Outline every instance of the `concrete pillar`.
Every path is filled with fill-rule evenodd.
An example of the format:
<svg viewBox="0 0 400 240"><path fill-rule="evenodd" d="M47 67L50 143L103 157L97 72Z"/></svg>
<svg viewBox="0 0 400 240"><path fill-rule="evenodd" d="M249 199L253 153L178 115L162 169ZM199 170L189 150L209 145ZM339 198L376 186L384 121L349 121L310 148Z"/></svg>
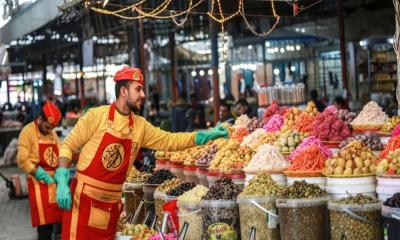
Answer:
<svg viewBox="0 0 400 240"><path fill-rule="evenodd" d="M342 73L342 77L344 89L346 89L347 93L349 93L348 83L347 74L346 52L345 32L344 19L342 5L342 1L344 0L338 0L337 3L338 18L339 26L339 31L340 47L341 57Z"/></svg>
<svg viewBox="0 0 400 240"><path fill-rule="evenodd" d="M218 27L217 23L211 19L210 20L210 30L211 52L211 68L213 72L212 76L213 86L213 105L214 119L214 123L218 122L219 118L219 107L220 103L219 86L218 64L219 60L218 49L218 31L217 27Z"/></svg>
<svg viewBox="0 0 400 240"><path fill-rule="evenodd" d="M169 34L169 48L170 68L170 75L172 86L172 97L174 104L177 100L178 96L178 87L176 73L176 69L175 42L175 35L174 31L171 31Z"/></svg>

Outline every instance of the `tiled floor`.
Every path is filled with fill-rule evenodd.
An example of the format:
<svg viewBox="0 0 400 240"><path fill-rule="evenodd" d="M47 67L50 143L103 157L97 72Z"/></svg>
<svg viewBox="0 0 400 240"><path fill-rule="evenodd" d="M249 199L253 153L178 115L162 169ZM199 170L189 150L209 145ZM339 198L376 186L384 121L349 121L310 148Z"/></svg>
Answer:
<svg viewBox="0 0 400 240"><path fill-rule="evenodd" d="M10 200L8 196L8 190L3 179L0 179L0 240L30 240L37 239L36 229L31 226L29 204L28 199L16 200ZM15 166L10 167L0 167L0 172L4 174L7 178L8 177L13 174L21 174L21 171Z"/></svg>

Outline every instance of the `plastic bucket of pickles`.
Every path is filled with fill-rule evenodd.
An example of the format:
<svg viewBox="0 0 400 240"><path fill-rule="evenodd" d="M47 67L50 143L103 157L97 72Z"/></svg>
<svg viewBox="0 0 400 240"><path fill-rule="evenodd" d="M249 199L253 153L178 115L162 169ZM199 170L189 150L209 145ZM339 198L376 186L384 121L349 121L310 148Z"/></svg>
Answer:
<svg viewBox="0 0 400 240"><path fill-rule="evenodd" d="M163 205L166 201L166 192L167 192L173 189L182 183L184 182L178 178L174 178L167 181L166 181L156 188L155 193L154 191L155 207L155 212L158 219L160 222L163 218L163 212L162 207Z"/></svg>
<svg viewBox="0 0 400 240"><path fill-rule="evenodd" d="M284 188L280 197L276 200L276 204L279 213L280 233L282 240L306 240L329 239L328 211L327 206L328 199L326 191L322 190L317 184L311 184L304 181L296 182L292 185Z"/></svg>
<svg viewBox="0 0 400 240"><path fill-rule="evenodd" d="M143 199L144 194L143 189L143 184L142 184L125 183L124 186L123 190L125 198L125 211L127 215L133 215L138 207L140 203ZM141 215L139 218L141 221L144 217L144 211L142 211Z"/></svg>
<svg viewBox="0 0 400 240"><path fill-rule="evenodd" d="M201 185L197 185L197 186L188 191L187 191L178 197L178 208L179 226L182 227L186 221L188 223L188 227L186 235L185 240L201 240L202 234L202 228L203 222L201 212L200 202L202 197L208 192L208 188Z"/></svg>
<svg viewBox="0 0 400 240"><path fill-rule="evenodd" d="M201 227L203 223L202 219L201 210L199 202L197 203L192 203L188 202L178 201L178 208L179 226L183 226L186 221L189 224L187 232L185 239L188 240L201 240L202 233L202 229Z"/></svg>
<svg viewBox="0 0 400 240"><path fill-rule="evenodd" d="M377 199L359 194L357 195L329 202L328 205L330 219L331 240L354 239L373 240L382 239L382 228L381 205Z"/></svg>
<svg viewBox="0 0 400 240"><path fill-rule="evenodd" d="M163 219L163 212L162 207L165 202L166 195L165 192L156 192L154 193L155 205L155 213L158 219L161 220Z"/></svg>
<svg viewBox="0 0 400 240"><path fill-rule="evenodd" d="M239 196L237 200L239 207L241 234L244 238L250 235L251 227L256 228L257 232L256 237L257 240L276 240L280 239L279 228L279 221L275 204L276 197L266 196L255 197L249 196Z"/></svg>
<svg viewBox="0 0 400 240"><path fill-rule="evenodd" d="M277 195L281 194L283 187L275 182L269 174L265 173L259 173L249 181L248 187L247 185L238 197L237 202L239 206L240 222L241 233L242 239L247 238L250 234L252 228L256 228L256 240L271 240L280 239L279 224L278 226L279 221L275 202Z"/></svg>

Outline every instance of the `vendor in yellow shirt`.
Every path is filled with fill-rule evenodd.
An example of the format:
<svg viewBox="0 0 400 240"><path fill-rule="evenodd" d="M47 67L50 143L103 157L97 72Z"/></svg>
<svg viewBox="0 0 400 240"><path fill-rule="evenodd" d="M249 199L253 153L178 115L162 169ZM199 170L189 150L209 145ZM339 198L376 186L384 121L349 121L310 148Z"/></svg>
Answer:
<svg viewBox="0 0 400 240"><path fill-rule="evenodd" d="M39 117L34 121L26 125L22 130L19 136L18 145L17 164L20 169L29 175L28 180L28 188L31 213L32 226L37 227L38 237L39 240L51 240L52 230L52 224L61 221L62 215L62 211L58 206L56 200L56 185L53 178L54 172L58 165L59 140L53 129L58 123L61 118L61 112L54 103L47 101L43 106Z"/></svg>
<svg viewBox="0 0 400 240"><path fill-rule="evenodd" d="M116 231L117 222L122 209L121 200L122 186L132 165L139 148L148 148L156 150L172 151L179 150L204 144L210 140L222 137L227 137L228 133L224 127L217 127L211 130L193 133L171 133L163 131L153 126L142 117L134 114L133 110L139 110L145 100L144 85L144 78L139 68L124 67L114 75L116 100L111 106L102 106L91 109L81 118L61 146L59 161L59 166L54 177L57 183L57 200L60 207L66 210L63 217L62 239L114 239ZM77 167L77 173L70 186L68 185L69 175L68 167L74 150L81 149Z"/></svg>

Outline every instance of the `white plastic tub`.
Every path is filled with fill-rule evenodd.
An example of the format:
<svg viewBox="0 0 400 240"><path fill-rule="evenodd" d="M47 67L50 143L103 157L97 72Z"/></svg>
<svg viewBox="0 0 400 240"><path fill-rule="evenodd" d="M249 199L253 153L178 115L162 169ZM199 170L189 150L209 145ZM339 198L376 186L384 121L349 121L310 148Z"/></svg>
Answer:
<svg viewBox="0 0 400 240"><path fill-rule="evenodd" d="M334 185L345 185L343 186L352 185L369 185L373 184L374 185L376 184L376 180L375 176L370 176L368 177L362 177L336 178L327 177L327 186Z"/></svg>
<svg viewBox="0 0 400 240"><path fill-rule="evenodd" d="M144 198L143 198L145 205L144 203L145 209L145 214L151 213L149 214L155 214L155 200L154 195L155 189L161 184L144 184L143 186Z"/></svg>
<svg viewBox="0 0 400 240"><path fill-rule="evenodd" d="M376 191L380 200L383 201L390 197L395 193L400 192L400 178L398 177L377 177L377 184Z"/></svg>
<svg viewBox="0 0 400 240"><path fill-rule="evenodd" d="M329 226L327 205L328 197L319 197L321 198L301 199L276 199L276 205L278 209L280 228L280 235L282 240L292 240L297 239L306 240L329 239Z"/></svg>
<svg viewBox="0 0 400 240"><path fill-rule="evenodd" d="M197 168L197 172L196 170L198 180L200 185L202 185L208 188L208 184L207 177L208 170L206 169Z"/></svg>
<svg viewBox="0 0 400 240"><path fill-rule="evenodd" d="M184 181L185 181L185 177L183 173L183 170L184 166L180 164L172 163L170 165L170 169L171 173L172 173L178 178Z"/></svg>
<svg viewBox="0 0 400 240"><path fill-rule="evenodd" d="M379 176L378 175L377 180L378 185L397 186L400 186L400 176L394 177L386 177Z"/></svg>
<svg viewBox="0 0 400 240"><path fill-rule="evenodd" d="M331 199L334 200L347 197L350 195L348 194L354 195L360 193L361 193L366 196L372 197L376 197L375 188L375 186L357 186L341 187L337 187L327 186L326 189Z"/></svg>
<svg viewBox="0 0 400 240"><path fill-rule="evenodd" d="M233 174L224 174L224 176L231 179L233 183L237 185L238 186L240 190L244 190L243 189L245 185L245 178L246 178L245 174L241 173L235 173Z"/></svg>
<svg viewBox="0 0 400 240"><path fill-rule="evenodd" d="M155 211L156 215L160 221L161 220L163 219L163 212L162 207L165 202L166 197L166 193L164 192L154 192L155 206Z"/></svg>
<svg viewBox="0 0 400 240"><path fill-rule="evenodd" d="M250 235L251 227L256 228L256 240L280 240L279 223L279 219L277 213L276 204L276 198L272 196L240 196L236 199L239 205L240 221L241 233L242 239L246 239ZM260 219L265 219L265 221L260 221Z"/></svg>
<svg viewBox="0 0 400 240"><path fill-rule="evenodd" d="M212 239L231 240L240 239L240 229L239 210L237 202L234 200L201 200L200 204L203 223L203 234L205 234L208 239Z"/></svg>
<svg viewBox="0 0 400 240"><path fill-rule="evenodd" d="M180 201L178 201L178 208L179 226L182 227L186 221L189 225L189 226L186 233L185 240L201 240L202 232L202 228L203 222L201 212L200 203L188 203Z"/></svg>
<svg viewBox="0 0 400 240"><path fill-rule="evenodd" d="M363 194L372 197L376 197L376 180L374 175L369 177L357 177L351 178L353 177L345 178L327 178L327 185L326 189L331 199L337 199L350 196L349 194L353 195L358 194Z"/></svg>
<svg viewBox="0 0 400 240"><path fill-rule="evenodd" d="M222 178L222 174L217 171L210 171L207 173L207 177L208 185L209 187L213 186L216 181Z"/></svg>
<svg viewBox="0 0 400 240"><path fill-rule="evenodd" d="M194 182L192 183L198 184L199 182L199 180L197 176L197 167L195 166L185 166L183 169L183 173L185 177L185 181L188 182Z"/></svg>
<svg viewBox="0 0 400 240"><path fill-rule="evenodd" d="M381 203L359 204L347 204L337 203L330 201L328 204L329 214L330 212L331 240L354 239L373 240L382 239Z"/></svg>

